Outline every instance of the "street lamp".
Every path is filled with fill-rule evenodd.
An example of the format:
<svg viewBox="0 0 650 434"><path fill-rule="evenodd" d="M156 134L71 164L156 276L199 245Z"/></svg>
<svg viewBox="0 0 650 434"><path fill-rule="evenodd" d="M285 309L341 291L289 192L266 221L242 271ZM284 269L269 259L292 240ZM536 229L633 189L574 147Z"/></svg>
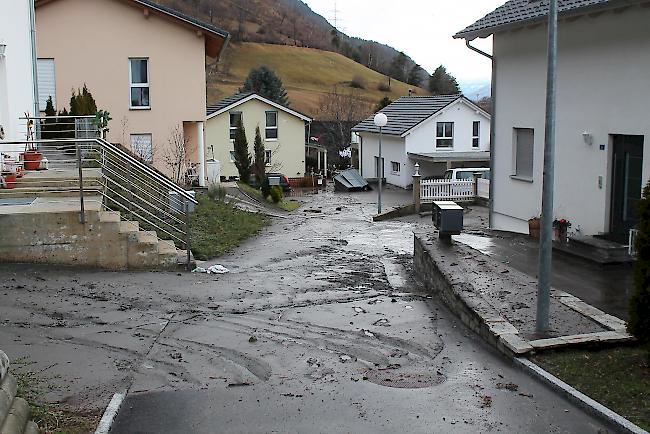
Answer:
<svg viewBox="0 0 650 434"><path fill-rule="evenodd" d="M387 116L383 113L377 113L374 118L374 122L375 126L379 127L379 133L378 156L378 196L378 214L381 214L382 210L382 201L381 197L382 193L382 184L384 169L382 158L382 128L387 125L388 120Z"/></svg>

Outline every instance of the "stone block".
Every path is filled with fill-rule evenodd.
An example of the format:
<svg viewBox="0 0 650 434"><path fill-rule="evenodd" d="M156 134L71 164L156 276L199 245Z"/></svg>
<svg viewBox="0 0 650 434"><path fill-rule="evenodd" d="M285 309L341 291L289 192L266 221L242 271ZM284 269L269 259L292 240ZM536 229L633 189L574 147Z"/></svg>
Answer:
<svg viewBox="0 0 650 434"><path fill-rule="evenodd" d="M23 398L15 398L13 404L0 430L0 434L22 434L27 424L30 414L30 409L28 404Z"/></svg>
<svg viewBox="0 0 650 434"><path fill-rule="evenodd" d="M517 334L501 334L500 337L500 341L502 341L506 349L510 351L515 354L524 354L533 350L533 346L527 341L522 338Z"/></svg>

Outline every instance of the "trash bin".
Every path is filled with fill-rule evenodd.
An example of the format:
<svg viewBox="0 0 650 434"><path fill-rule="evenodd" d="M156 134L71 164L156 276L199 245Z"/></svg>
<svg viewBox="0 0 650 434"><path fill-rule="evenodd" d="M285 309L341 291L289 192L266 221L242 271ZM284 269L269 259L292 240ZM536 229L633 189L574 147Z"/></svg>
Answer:
<svg viewBox="0 0 650 434"><path fill-rule="evenodd" d="M463 208L454 202L452 201L433 201L433 207L432 218L434 225L439 231L439 238L450 240L452 235L456 235L460 234L463 228Z"/></svg>

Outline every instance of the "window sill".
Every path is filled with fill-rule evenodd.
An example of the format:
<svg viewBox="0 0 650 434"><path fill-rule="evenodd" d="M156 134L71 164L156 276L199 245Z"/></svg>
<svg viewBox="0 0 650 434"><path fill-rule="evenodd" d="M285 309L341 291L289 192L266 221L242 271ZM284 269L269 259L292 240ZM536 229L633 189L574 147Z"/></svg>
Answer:
<svg viewBox="0 0 650 434"><path fill-rule="evenodd" d="M525 177L516 175L510 175L510 179L529 183L533 183L534 182L533 178L529 177Z"/></svg>
<svg viewBox="0 0 650 434"><path fill-rule="evenodd" d="M131 107L128 109L133 110L151 110L151 106L138 106L134 107Z"/></svg>
<svg viewBox="0 0 650 434"><path fill-rule="evenodd" d="M391 174L396 176L400 176L400 172L391 171Z"/></svg>
<svg viewBox="0 0 650 434"><path fill-rule="evenodd" d="M270 142L276 142L279 140L276 138L265 138L265 141Z"/></svg>

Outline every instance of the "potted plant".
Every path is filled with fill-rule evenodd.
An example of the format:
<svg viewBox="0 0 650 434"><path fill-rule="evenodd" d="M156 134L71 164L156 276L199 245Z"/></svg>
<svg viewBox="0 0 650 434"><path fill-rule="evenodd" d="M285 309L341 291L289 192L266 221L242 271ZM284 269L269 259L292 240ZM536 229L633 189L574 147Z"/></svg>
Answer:
<svg viewBox="0 0 650 434"><path fill-rule="evenodd" d="M571 228L571 222L566 219L555 219L553 222L554 233L554 237L555 241L558 241L563 243L567 241L567 231L570 226Z"/></svg>
<svg viewBox="0 0 650 434"><path fill-rule="evenodd" d="M533 217L528 220L529 230L529 234L532 238L539 239L540 235L540 217Z"/></svg>
<svg viewBox="0 0 650 434"><path fill-rule="evenodd" d="M32 142L34 137L33 132L34 123L32 119L30 119L29 114L25 113L27 119L28 117L27 126L27 143L25 148L25 152L21 153L21 158L23 161L25 170L38 170L41 161L43 157L42 153L38 151L37 144Z"/></svg>

